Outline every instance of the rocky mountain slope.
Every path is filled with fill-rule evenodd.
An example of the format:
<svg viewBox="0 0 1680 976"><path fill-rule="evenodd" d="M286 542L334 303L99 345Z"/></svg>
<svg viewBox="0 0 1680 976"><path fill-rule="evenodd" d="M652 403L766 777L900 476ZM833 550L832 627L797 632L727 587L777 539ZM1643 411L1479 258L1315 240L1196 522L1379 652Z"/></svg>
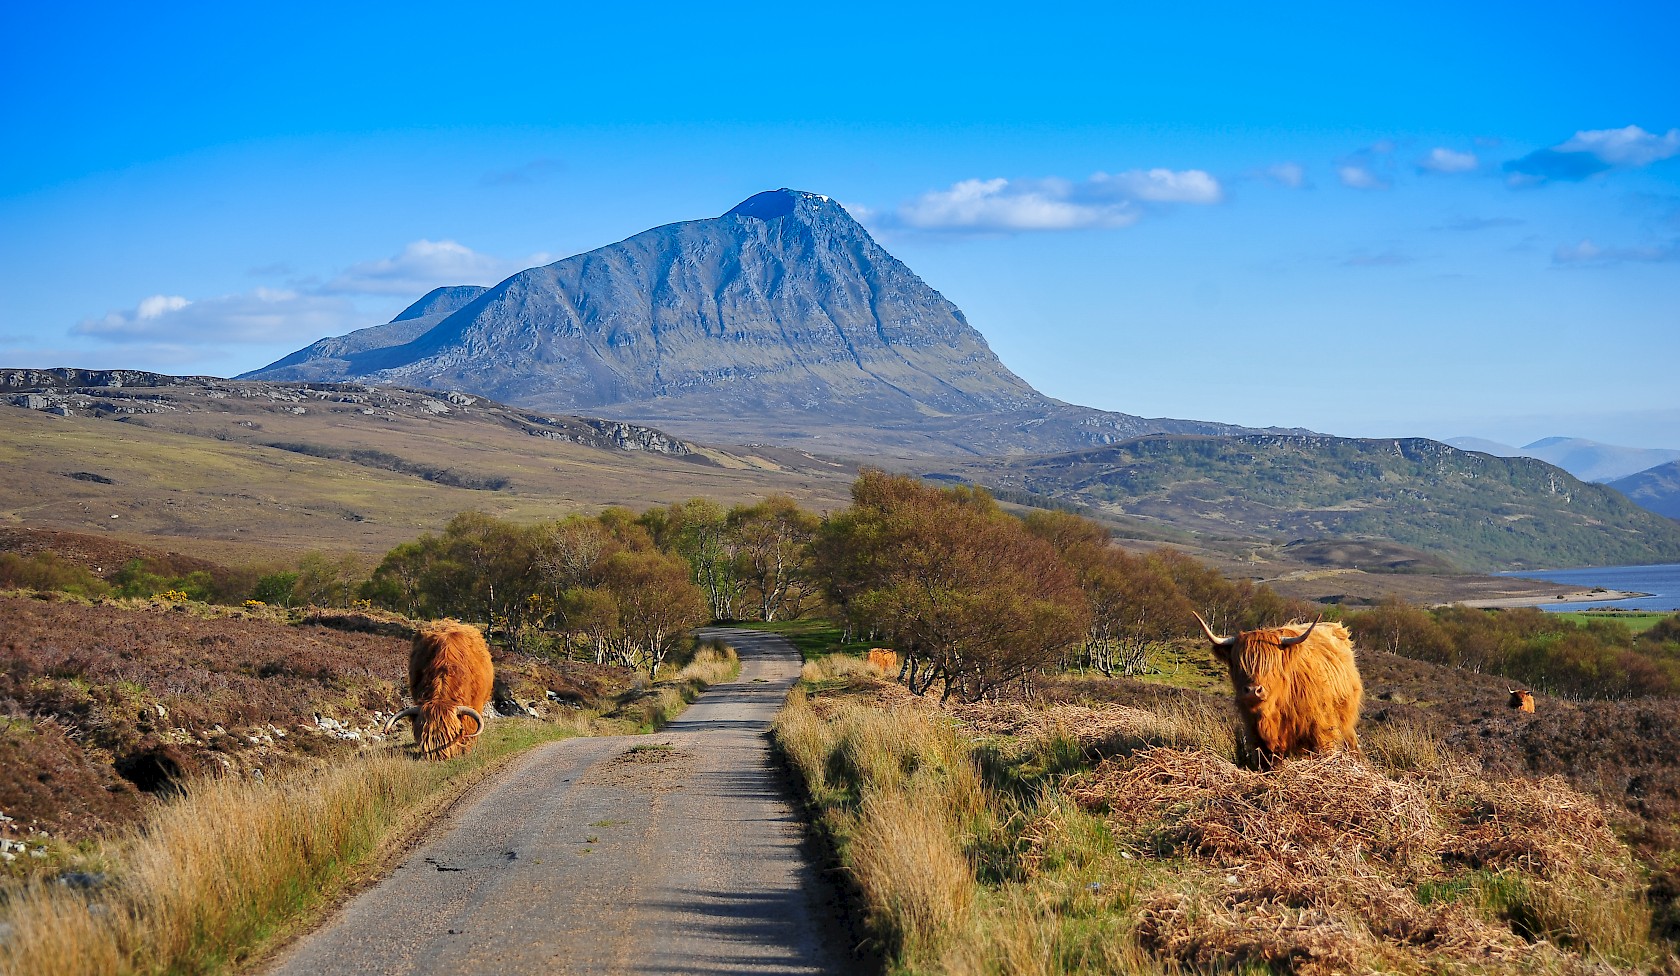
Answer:
<svg viewBox="0 0 1680 976"><path fill-rule="evenodd" d="M503 401L551 411L591 410L717 442L770 441L811 445L833 453L1012 454L1055 451L1108 443L1152 432L1220 434L1245 432L1234 425L1141 418L1074 406L1043 396L1005 367L959 309L886 251L841 206L820 195L784 189L756 194L720 217L663 225L612 245L520 273L477 295L461 289L430 295L391 323L316 344L241 378L378 383L471 391Z"/></svg>

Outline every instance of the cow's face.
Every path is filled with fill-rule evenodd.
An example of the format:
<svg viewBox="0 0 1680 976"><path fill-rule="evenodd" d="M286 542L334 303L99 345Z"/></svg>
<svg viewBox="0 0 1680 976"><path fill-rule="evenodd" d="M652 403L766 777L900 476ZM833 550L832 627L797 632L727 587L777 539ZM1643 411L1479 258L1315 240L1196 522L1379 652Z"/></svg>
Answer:
<svg viewBox="0 0 1680 976"><path fill-rule="evenodd" d="M1285 669L1287 649L1252 634L1243 634L1233 646L1222 648L1215 644L1215 653L1227 664L1238 707L1248 714L1261 715L1273 711L1286 696L1287 686Z"/></svg>
<svg viewBox="0 0 1680 976"><path fill-rule="evenodd" d="M1288 665L1297 645L1305 641L1317 626L1317 622L1300 634L1290 635L1275 629L1250 631L1230 637L1219 637L1196 615L1212 646L1215 656L1228 666L1238 706L1245 713L1258 716L1275 711L1288 695Z"/></svg>

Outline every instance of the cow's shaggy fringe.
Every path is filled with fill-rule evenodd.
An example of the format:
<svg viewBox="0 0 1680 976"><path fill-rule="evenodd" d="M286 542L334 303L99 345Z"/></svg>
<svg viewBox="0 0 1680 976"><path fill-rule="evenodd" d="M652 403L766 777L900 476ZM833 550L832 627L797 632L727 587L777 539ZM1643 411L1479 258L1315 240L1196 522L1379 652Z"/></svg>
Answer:
<svg viewBox="0 0 1680 976"><path fill-rule="evenodd" d="M90 892L42 882L14 892L0 914L9 930L0 941L0 972L22 976L216 972L240 963L257 946L319 909L418 810L436 805L492 771L502 759L539 741L566 733L552 724L496 722L483 747L462 758L434 764L391 755L356 760L313 774L299 773L265 783L231 777L199 782L181 799L159 806L139 832L107 843L100 857L114 869L113 883Z"/></svg>
<svg viewBox="0 0 1680 976"><path fill-rule="evenodd" d="M1266 774L1238 767L1230 711L1177 701L1162 708L996 705L937 710L845 660L813 661L776 725L776 738L857 889L858 903L895 973L1011 974L1266 971L1308 974L1525 972L1567 974L1675 968L1650 935L1650 918L1632 860L1595 803L1556 778L1495 780L1415 727L1374 728L1364 758L1345 753L1288 761Z"/></svg>

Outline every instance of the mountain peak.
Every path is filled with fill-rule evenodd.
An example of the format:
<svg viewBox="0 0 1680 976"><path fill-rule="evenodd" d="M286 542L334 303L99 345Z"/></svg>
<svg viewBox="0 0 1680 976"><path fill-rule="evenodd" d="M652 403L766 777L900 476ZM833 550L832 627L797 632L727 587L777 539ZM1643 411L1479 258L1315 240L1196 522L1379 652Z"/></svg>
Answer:
<svg viewBox="0 0 1680 976"><path fill-rule="evenodd" d="M829 206L837 207L827 196L783 187L778 189L760 192L748 198L727 212L724 216L743 216L767 221L787 216L800 208L801 203L814 210Z"/></svg>

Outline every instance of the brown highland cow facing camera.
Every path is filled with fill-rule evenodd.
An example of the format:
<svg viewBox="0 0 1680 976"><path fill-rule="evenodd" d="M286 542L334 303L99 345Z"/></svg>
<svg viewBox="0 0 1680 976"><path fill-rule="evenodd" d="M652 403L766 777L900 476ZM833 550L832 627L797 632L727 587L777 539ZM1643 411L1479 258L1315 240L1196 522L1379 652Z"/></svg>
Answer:
<svg viewBox="0 0 1680 976"><path fill-rule="evenodd" d="M433 759L445 759L464 754L472 748L485 723L482 714L492 695L493 669L486 641L478 629L453 620L442 620L425 626L414 639L409 662L410 691L415 704L395 714L386 725L386 733L402 718L413 719L417 755ZM473 720L472 731L468 732L462 718L469 717Z"/></svg>
<svg viewBox="0 0 1680 976"><path fill-rule="evenodd" d="M1533 713L1535 709L1535 701L1531 692L1524 690L1511 690L1508 706L1512 709L1527 713Z"/></svg>
<svg viewBox="0 0 1680 976"><path fill-rule="evenodd" d="M1196 615L1218 658L1228 666L1243 732L1243 764L1266 770L1279 758L1328 752L1344 746L1359 753L1356 729L1363 691L1348 630L1340 623L1293 624L1242 632L1232 637L1217 637L1203 619Z"/></svg>

